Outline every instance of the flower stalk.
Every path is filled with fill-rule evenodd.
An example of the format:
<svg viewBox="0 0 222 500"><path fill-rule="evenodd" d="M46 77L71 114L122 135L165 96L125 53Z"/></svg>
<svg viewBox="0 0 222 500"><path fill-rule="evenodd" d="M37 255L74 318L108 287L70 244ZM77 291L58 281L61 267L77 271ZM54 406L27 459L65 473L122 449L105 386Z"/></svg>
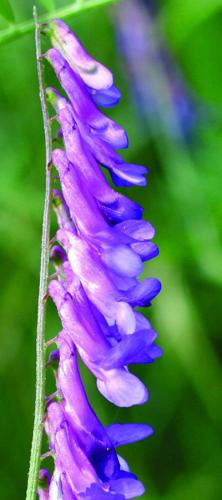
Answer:
<svg viewBox="0 0 222 500"><path fill-rule="evenodd" d="M41 254L40 273L38 304L37 330L36 345L36 387L35 410L34 424L28 481L26 499L31 500L36 499L36 493L42 442L43 426L43 422L45 406L45 331L46 297L48 285L49 250L50 228L51 190L51 156L52 150L51 139L50 122L45 97L41 50L40 31L40 26L38 22L36 6L33 11L35 26L35 34L37 69L39 85L39 91L43 120L46 152L45 161L45 196L43 220L42 231Z"/></svg>

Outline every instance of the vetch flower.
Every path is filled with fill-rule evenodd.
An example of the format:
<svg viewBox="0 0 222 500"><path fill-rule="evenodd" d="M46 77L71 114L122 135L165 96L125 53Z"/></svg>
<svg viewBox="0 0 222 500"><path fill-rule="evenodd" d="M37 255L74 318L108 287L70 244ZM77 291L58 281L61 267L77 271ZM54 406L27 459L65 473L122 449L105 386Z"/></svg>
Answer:
<svg viewBox="0 0 222 500"><path fill-rule="evenodd" d="M99 500L124 500L141 496L144 491L143 485L130 470L124 459L117 453L116 448L149 437L154 431L146 424L125 424L115 423L104 427L90 405L78 368L78 355L95 377L98 390L108 401L121 408L145 403L148 398L147 388L129 369L131 364L151 363L163 353L155 343L157 335L149 321L137 308L150 306L153 299L160 291L160 282L155 278L140 279L144 263L158 255L158 249L153 241L154 229L149 222L142 220L143 208L110 186L102 168L107 168L113 181L118 186L145 185L147 169L143 166L125 163L116 150L127 147L128 139L125 130L105 115L97 106L107 107L117 105L121 95L115 86L112 73L88 54L68 27L61 20L52 20L44 29L49 34L53 47L48 50L45 56L52 66L67 97L59 94L57 90L50 87L46 90L47 100L54 108L59 126L58 134L63 141L64 149L56 148L52 154L52 162L58 173L61 189L54 189L52 203L59 227L52 241L50 258L55 270L48 287L48 294L55 304L62 324L62 330L56 337L57 349L51 352L46 366L53 365L57 390L55 394L47 398L47 412L44 424L54 462L54 471L45 488L39 488L39 498L51 500Z"/></svg>

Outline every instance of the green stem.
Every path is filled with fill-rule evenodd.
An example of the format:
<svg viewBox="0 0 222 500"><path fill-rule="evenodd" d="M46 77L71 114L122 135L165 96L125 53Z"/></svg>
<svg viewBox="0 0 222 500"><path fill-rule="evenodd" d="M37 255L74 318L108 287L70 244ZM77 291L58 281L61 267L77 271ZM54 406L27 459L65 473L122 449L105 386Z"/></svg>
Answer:
<svg viewBox="0 0 222 500"><path fill-rule="evenodd" d="M39 23L46 22L54 18L60 18L65 19L73 15L73 14L77 15L83 12L85 12L97 7L117 2L119 0L87 0L85 1L81 0L77 0L74 4L63 7L39 17ZM32 19L18 24L13 24L4 30L0 31L0 45L8 41L26 34L31 32L34 28L34 24Z"/></svg>
<svg viewBox="0 0 222 500"><path fill-rule="evenodd" d="M46 102L44 88L43 74L41 58L41 47L39 25L37 18L37 12L35 6L33 12L35 24L35 35L36 47L37 67L39 86L40 99L42 111L44 130L46 153L46 161L45 176L46 182L45 199L43 219L41 251L40 278L39 288L38 307L37 332L36 343L36 387L35 414L32 443L26 500L34 500L36 497L37 484L41 450L43 427L43 421L45 402L45 325L46 303L46 297L48 285L49 249L50 226L51 190L51 154L52 150L50 129L48 112Z"/></svg>

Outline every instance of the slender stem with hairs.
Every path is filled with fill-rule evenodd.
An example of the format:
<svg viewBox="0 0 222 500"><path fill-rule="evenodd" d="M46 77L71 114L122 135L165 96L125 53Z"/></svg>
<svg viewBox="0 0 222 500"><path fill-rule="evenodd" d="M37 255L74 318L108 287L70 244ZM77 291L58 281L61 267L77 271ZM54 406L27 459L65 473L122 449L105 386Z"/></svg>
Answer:
<svg viewBox="0 0 222 500"><path fill-rule="evenodd" d="M46 186L45 187L45 199L42 230L41 257L39 290L36 347L36 388L35 411L33 434L27 490L26 500L34 500L36 495L41 449L43 429L43 423L45 400L45 325L46 303L46 298L48 282L49 252L50 226L51 190L51 154L52 150L50 124L46 102L44 86L41 49L40 34L40 26L38 21L36 8L34 6L35 38L36 46L37 68L39 84L39 92L42 111L44 130L46 154L45 177Z"/></svg>

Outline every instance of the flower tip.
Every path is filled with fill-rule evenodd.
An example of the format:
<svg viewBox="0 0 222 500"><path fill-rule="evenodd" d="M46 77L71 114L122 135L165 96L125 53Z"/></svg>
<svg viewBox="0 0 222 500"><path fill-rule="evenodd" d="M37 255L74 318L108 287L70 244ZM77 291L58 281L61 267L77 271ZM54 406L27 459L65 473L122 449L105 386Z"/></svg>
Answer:
<svg viewBox="0 0 222 500"><path fill-rule="evenodd" d="M39 482L39 488L44 489L46 489L49 485L51 480L51 476L48 470L46 469L40 469L39 474L38 480Z"/></svg>
<svg viewBox="0 0 222 500"><path fill-rule="evenodd" d="M63 204L63 197L59 190L55 189L53 190L53 194L52 203L55 208L56 208Z"/></svg>
<svg viewBox="0 0 222 500"><path fill-rule="evenodd" d="M43 55L43 57L51 64L52 64L54 68L58 67L59 64L61 69L64 63L63 61L64 61L61 54L60 53L56 48L49 48Z"/></svg>
<svg viewBox="0 0 222 500"><path fill-rule="evenodd" d="M46 362L46 367L50 367L49 366L57 370L58 369L58 365L60 357L60 355L59 350L55 350L51 352L50 352L47 363Z"/></svg>
<svg viewBox="0 0 222 500"><path fill-rule="evenodd" d="M54 245L51 250L50 255L50 261L57 265L60 265L64 263L67 259L65 252L59 245Z"/></svg>
<svg viewBox="0 0 222 500"><path fill-rule="evenodd" d="M57 18L54 18L47 23L48 25L49 31L49 35L54 36L52 35L60 34L61 37L62 33L64 35L70 32L70 30L68 26L61 20Z"/></svg>

